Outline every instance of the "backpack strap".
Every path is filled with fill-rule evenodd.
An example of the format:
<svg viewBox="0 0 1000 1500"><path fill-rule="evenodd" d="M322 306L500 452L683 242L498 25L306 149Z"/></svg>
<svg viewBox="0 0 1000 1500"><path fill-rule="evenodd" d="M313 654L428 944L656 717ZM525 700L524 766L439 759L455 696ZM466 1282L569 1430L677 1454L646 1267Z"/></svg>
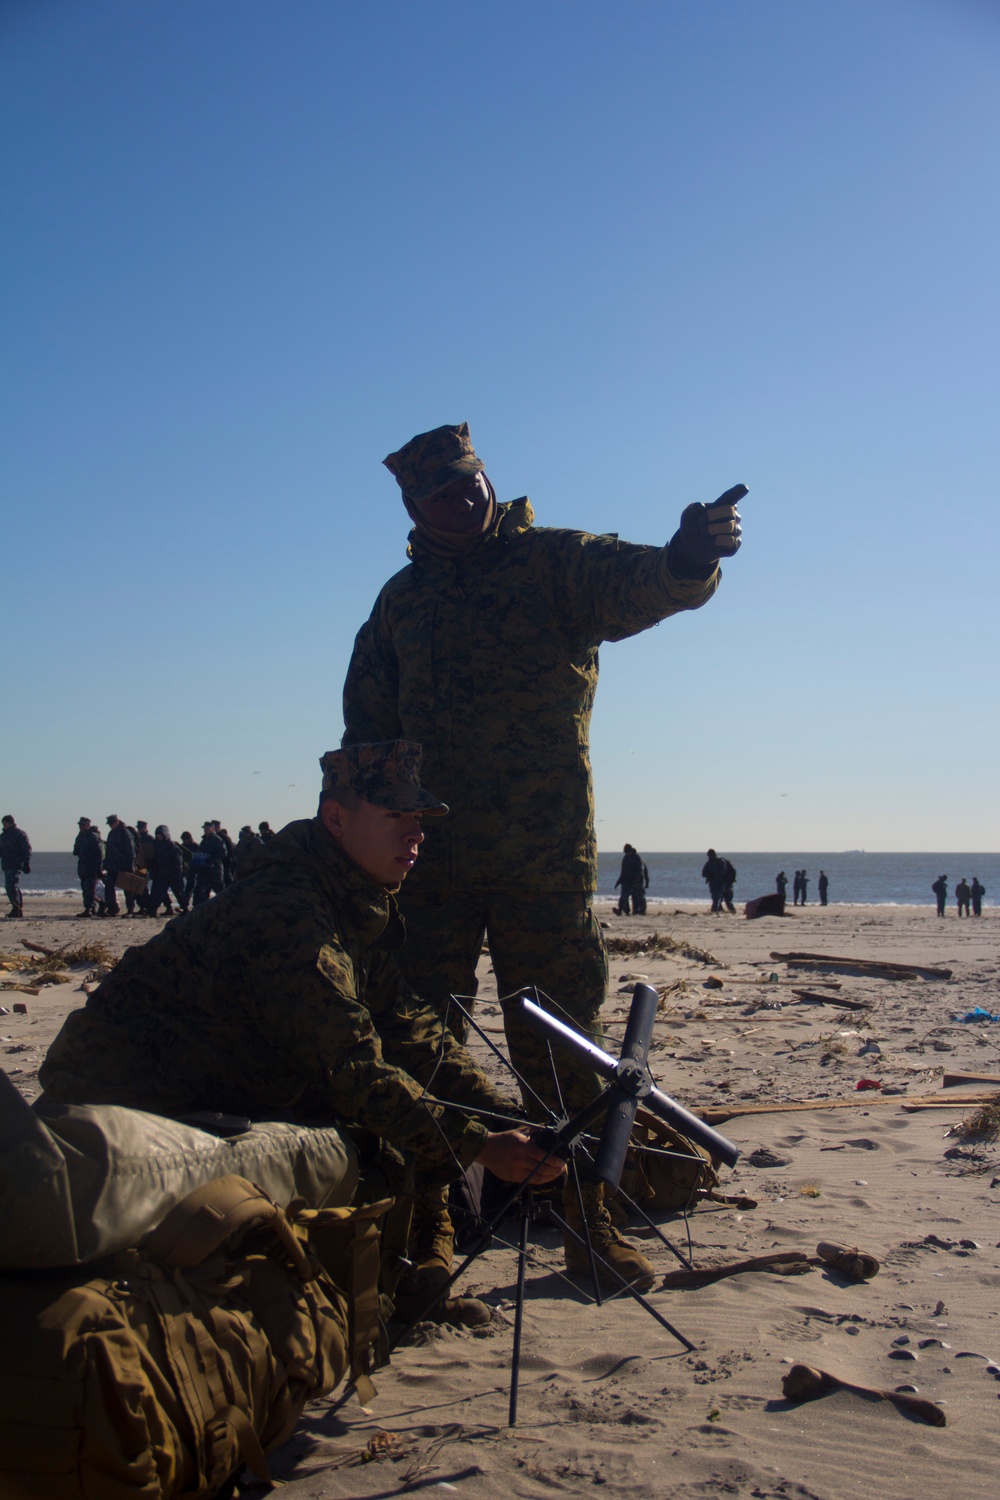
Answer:
<svg viewBox="0 0 1000 1500"><path fill-rule="evenodd" d="M172 1209L142 1243L142 1252L152 1259L179 1268L194 1268L220 1248L237 1232L252 1224L268 1228L280 1242L303 1281L313 1280L315 1272L304 1249L282 1209L261 1189L244 1178L234 1174L216 1179L194 1190Z"/></svg>
<svg viewBox="0 0 1000 1500"><path fill-rule="evenodd" d="M351 1378L361 1404L367 1407L378 1393L371 1376L373 1368L388 1363L388 1338L380 1317L379 1286L381 1263L381 1222L396 1201L390 1198L367 1205L317 1210L304 1209L294 1214L293 1225L306 1231L311 1248L336 1286L345 1296L348 1314L348 1350Z"/></svg>

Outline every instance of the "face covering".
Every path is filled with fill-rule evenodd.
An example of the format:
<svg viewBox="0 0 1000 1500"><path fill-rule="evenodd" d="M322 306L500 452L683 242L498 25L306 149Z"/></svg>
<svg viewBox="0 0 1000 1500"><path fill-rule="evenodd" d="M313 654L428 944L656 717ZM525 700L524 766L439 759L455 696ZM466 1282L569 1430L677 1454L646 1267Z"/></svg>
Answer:
<svg viewBox="0 0 1000 1500"><path fill-rule="evenodd" d="M437 556L453 558L462 556L479 543L495 522L498 510L495 492L490 481L486 478L489 496L479 529L475 531L458 533L433 526L423 519L414 505L403 495L403 503L422 539L427 550Z"/></svg>

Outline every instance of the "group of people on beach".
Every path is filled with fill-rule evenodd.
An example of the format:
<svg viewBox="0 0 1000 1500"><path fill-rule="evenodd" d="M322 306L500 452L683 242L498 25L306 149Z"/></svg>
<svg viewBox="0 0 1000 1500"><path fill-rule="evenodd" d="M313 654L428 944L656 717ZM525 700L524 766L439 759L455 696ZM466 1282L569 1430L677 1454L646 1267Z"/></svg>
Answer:
<svg viewBox="0 0 1000 1500"><path fill-rule="evenodd" d="M987 889L975 875L970 885L965 877L956 885L955 894L957 913L959 918L971 916L978 917L982 917L982 899ZM933 883L931 887L936 899L938 917L944 917L947 897L947 874L942 874Z"/></svg>
<svg viewBox="0 0 1000 1500"><path fill-rule="evenodd" d="M795 906L806 906L809 881L808 872L804 869L794 871L793 886L793 902ZM818 879L818 888L820 904L825 907L828 903L829 878L821 868ZM785 902L788 880L783 870L775 877L776 891Z"/></svg>

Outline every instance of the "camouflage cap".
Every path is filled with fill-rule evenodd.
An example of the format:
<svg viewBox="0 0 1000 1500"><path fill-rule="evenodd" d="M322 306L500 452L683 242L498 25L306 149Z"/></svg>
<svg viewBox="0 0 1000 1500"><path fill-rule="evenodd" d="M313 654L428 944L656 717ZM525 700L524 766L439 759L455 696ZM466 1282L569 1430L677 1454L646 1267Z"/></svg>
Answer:
<svg viewBox="0 0 1000 1500"><path fill-rule="evenodd" d="M323 793L335 793L340 789L353 791L356 795L376 806L397 811L419 811L428 815L445 815L449 807L420 785L419 776L422 748L418 742L401 740L357 744L326 753L320 760L323 776Z"/></svg>
<svg viewBox="0 0 1000 1500"><path fill-rule="evenodd" d="M383 462L395 477L405 497L413 502L425 500L455 480L482 472L485 466L477 456L472 446L467 422L456 426L446 425L416 436L397 452L389 455Z"/></svg>

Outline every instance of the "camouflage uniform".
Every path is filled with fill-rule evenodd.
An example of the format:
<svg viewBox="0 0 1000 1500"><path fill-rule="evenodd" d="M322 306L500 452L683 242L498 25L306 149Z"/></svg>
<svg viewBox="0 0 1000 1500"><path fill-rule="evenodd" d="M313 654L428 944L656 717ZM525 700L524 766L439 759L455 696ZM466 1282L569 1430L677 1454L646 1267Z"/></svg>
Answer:
<svg viewBox="0 0 1000 1500"><path fill-rule="evenodd" d="M400 897L409 935L399 962L415 990L442 1008L452 992L472 995L482 938L487 935L501 994L534 981L591 1034L599 1034L598 1014L606 991L607 966L603 940L589 903L596 884L596 845L588 734L598 671L598 645L637 634L678 611L700 607L718 587L718 568L695 580L671 573L668 547L637 545L567 529L535 528L530 502L524 498L499 507L481 539L459 556L441 556L416 529L409 536L410 563L384 586L355 644L344 690L345 743L405 736L423 742L426 779L451 806L451 816L427 832L419 862ZM464 426L424 435L386 461L409 499L422 500L453 478L481 471ZM547 1057L536 1040L510 1035L512 1059L540 1093L552 1098ZM569 1080L569 1103L579 1108L598 1087L592 1074Z"/></svg>
<svg viewBox="0 0 1000 1500"><path fill-rule="evenodd" d="M251 869L221 896L173 922L141 948L131 948L80 1010L71 1013L39 1072L48 1096L70 1103L116 1103L174 1116L212 1109L261 1119L337 1117L362 1127L410 1154L426 1177L445 1182L478 1155L487 1140L487 1126L424 1095L426 1087L457 1103L511 1114L510 1105L400 976L390 955L404 938L393 896L350 861L317 818L293 823L256 855Z"/></svg>

